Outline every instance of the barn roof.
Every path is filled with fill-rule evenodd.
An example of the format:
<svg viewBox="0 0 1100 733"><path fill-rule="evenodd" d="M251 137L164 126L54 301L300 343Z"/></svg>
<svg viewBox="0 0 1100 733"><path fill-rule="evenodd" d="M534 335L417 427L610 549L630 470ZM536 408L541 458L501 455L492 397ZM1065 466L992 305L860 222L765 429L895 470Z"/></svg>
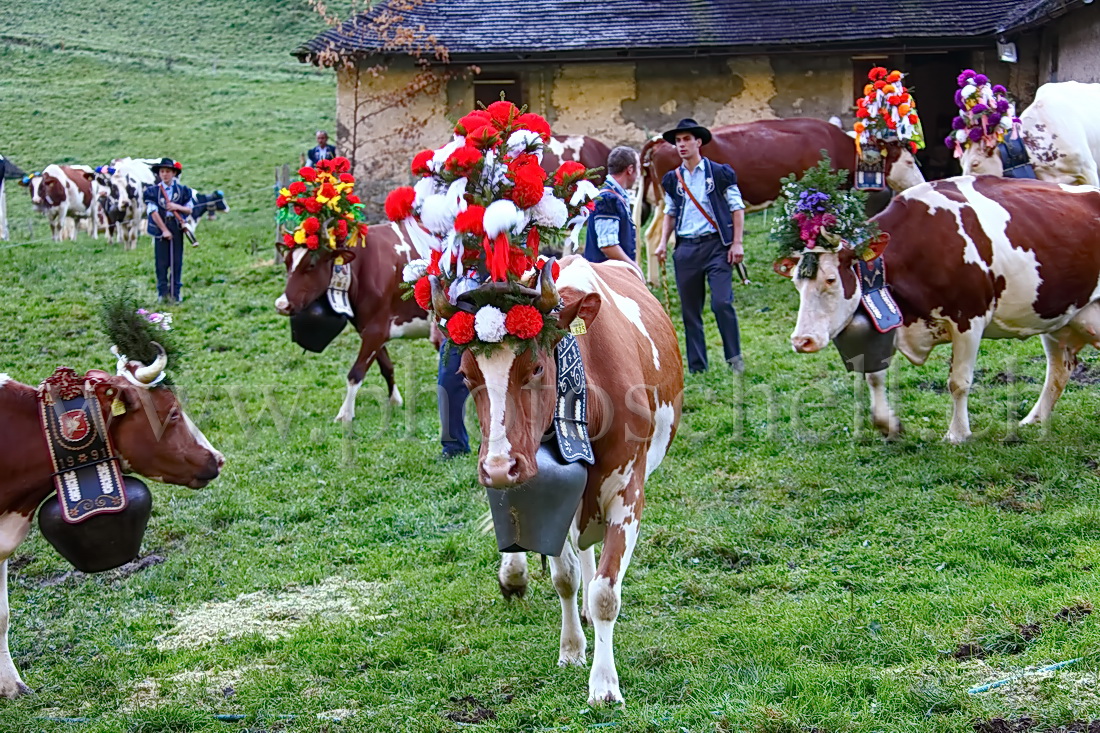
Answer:
<svg viewBox="0 0 1100 733"><path fill-rule="evenodd" d="M518 0L488 3L483 0L383 0L368 10L306 42L294 52L300 60L326 64L325 51L341 56L413 55L459 60L544 60L550 58L680 56L800 49L805 50L924 47L931 45L983 45L1003 30L1031 23L1080 0L985 0L973 4L953 0L799 0L779 3L762 0Z"/></svg>

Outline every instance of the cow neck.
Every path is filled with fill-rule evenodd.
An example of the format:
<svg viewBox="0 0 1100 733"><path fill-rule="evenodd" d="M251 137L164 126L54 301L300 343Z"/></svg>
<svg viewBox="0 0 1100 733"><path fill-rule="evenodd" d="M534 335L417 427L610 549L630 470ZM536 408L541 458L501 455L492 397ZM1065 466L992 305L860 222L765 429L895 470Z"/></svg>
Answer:
<svg viewBox="0 0 1100 733"><path fill-rule="evenodd" d="M0 390L0 412L3 416L3 425L0 431L7 448L3 460L4 469L0 477L0 516L13 512L29 516L54 489L52 481L52 466L39 418L37 397L34 388L10 380Z"/></svg>

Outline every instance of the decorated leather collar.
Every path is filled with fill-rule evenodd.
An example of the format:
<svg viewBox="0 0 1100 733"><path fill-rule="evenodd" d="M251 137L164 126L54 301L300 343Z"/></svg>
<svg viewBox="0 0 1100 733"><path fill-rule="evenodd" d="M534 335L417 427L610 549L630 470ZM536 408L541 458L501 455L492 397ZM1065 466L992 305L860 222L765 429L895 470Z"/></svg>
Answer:
<svg viewBox="0 0 1100 733"><path fill-rule="evenodd" d="M60 367L38 387L37 394L40 410L40 420L54 470L53 477L64 520L75 525L97 514L123 512L127 503L118 455L114 449L94 390L99 381L79 375L69 367ZM125 409L111 386L106 394L116 398L111 410Z"/></svg>

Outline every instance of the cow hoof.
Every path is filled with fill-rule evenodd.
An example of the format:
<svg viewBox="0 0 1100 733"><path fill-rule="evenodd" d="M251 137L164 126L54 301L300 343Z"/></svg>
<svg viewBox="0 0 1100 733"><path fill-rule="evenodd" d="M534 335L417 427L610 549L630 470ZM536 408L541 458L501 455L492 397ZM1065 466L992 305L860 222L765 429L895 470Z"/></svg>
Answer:
<svg viewBox="0 0 1100 733"><path fill-rule="evenodd" d="M395 386L390 394L389 401L393 407L400 408L403 406L403 399L398 389Z"/></svg>
<svg viewBox="0 0 1100 733"><path fill-rule="evenodd" d="M616 688L602 692L595 692L591 693L588 700L588 705L596 707L618 705L625 708L625 702L616 685Z"/></svg>
<svg viewBox="0 0 1100 733"><path fill-rule="evenodd" d="M334 422L341 423L350 423L354 420L352 415L347 415L342 411L335 417Z"/></svg>
<svg viewBox="0 0 1100 733"><path fill-rule="evenodd" d="M944 436L944 441L954 445L958 445L967 442L971 434L956 434L950 432Z"/></svg>
<svg viewBox="0 0 1100 733"><path fill-rule="evenodd" d="M514 597L517 598L522 599L525 595L527 588L527 584L517 585L508 585L498 580L498 584L504 600L509 601Z"/></svg>
<svg viewBox="0 0 1100 733"><path fill-rule="evenodd" d="M576 666L583 667L586 665L585 651L582 649L579 655L572 653L561 652L559 656L558 665L560 667Z"/></svg>
<svg viewBox="0 0 1100 733"><path fill-rule="evenodd" d="M20 680L16 680L14 683L8 682L0 684L0 697L10 699L14 699L21 696L33 694L33 690Z"/></svg>

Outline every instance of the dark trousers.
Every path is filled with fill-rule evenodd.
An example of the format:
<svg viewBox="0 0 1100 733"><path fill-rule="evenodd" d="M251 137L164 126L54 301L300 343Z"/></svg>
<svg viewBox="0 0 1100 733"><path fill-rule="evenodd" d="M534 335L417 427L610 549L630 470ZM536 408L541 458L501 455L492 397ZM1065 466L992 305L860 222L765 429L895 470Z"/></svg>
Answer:
<svg viewBox="0 0 1100 733"><path fill-rule="evenodd" d="M458 373L461 365L461 351L449 341L445 341L440 350L439 366L437 380L439 413L441 428L441 443L445 454L465 453L469 451L469 440L464 421L465 404L469 394L462 376Z"/></svg>
<svg viewBox="0 0 1100 733"><path fill-rule="evenodd" d="M733 291L732 286L733 268L727 259L728 248L715 236L708 238L678 241L673 253L676 282L681 301L689 372L698 372L707 369L706 345L702 319L706 288L710 286L711 304L723 342L724 355L727 362L741 354L738 320L733 304Z"/></svg>
<svg viewBox="0 0 1100 733"><path fill-rule="evenodd" d="M183 250L183 234L178 225L168 224L168 229L171 235L171 240L160 237L154 237L155 265L158 297L169 298L179 301L180 296Z"/></svg>

